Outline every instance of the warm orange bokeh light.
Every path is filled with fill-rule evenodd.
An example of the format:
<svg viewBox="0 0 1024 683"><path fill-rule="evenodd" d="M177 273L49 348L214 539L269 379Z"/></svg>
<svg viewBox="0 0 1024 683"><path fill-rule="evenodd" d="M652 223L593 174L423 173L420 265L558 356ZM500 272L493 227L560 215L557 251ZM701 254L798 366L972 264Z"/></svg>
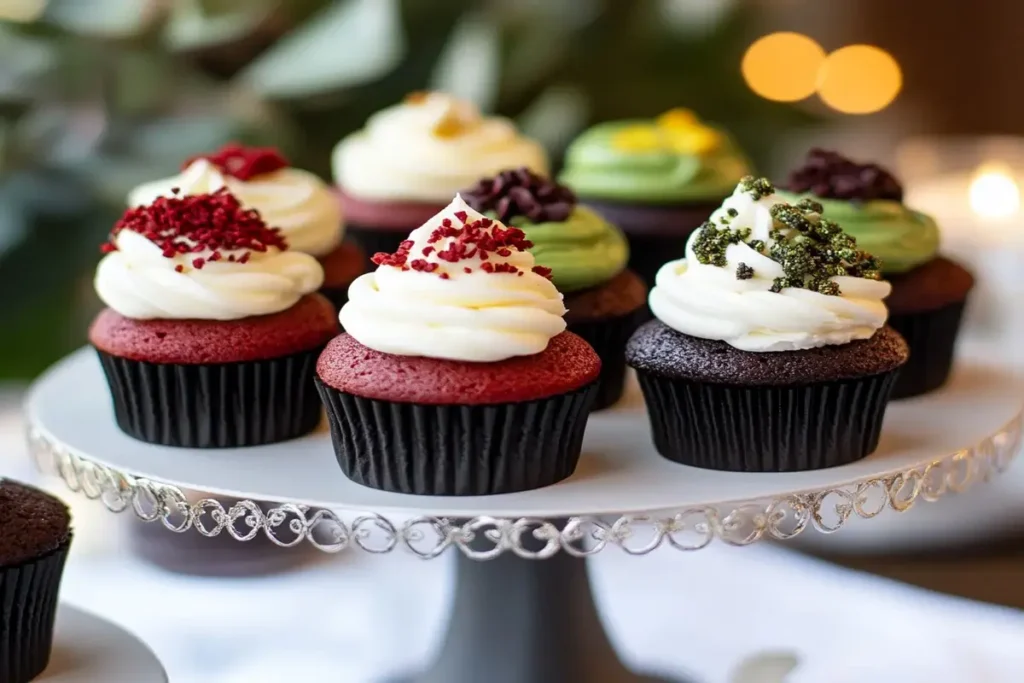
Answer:
<svg viewBox="0 0 1024 683"><path fill-rule="evenodd" d="M821 66L817 87L819 96L830 107L840 112L850 114L868 114L882 110L896 98L902 88L902 72L896 60L886 51L872 45L851 45L839 49L828 55Z"/></svg>
<svg viewBox="0 0 1024 683"><path fill-rule="evenodd" d="M773 101L794 102L807 98L815 92L819 71L825 59L824 49L812 39L802 34L790 32L779 32L764 36L756 41L747 49L741 64L741 72L748 86L760 96Z"/></svg>

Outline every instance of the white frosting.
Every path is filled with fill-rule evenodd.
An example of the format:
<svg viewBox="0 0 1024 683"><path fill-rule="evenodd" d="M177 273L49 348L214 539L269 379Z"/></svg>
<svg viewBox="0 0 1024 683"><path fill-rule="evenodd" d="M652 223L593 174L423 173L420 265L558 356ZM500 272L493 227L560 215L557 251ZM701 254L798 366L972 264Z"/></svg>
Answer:
<svg viewBox="0 0 1024 683"><path fill-rule="evenodd" d="M845 276L831 278L840 286L841 295L831 296L801 288L786 288L776 294L770 291L774 278L784 275L781 265L743 243L728 246L726 251L727 265L723 267L699 263L692 250L698 231L691 236L686 249L686 258L666 263L658 272L649 300L654 315L668 326L682 333L701 338L720 340L742 350L761 352L807 349L869 338L885 324L888 312L882 300L892 291L888 282ZM710 218L717 223L733 208L738 214L728 219L730 228L752 228L750 239L760 239L771 245L768 235L774 224L768 209L782 200L774 194L755 201L751 195L738 188ZM736 269L741 262L754 269L753 278L745 280L736 279Z"/></svg>
<svg viewBox="0 0 1024 683"><path fill-rule="evenodd" d="M453 238L430 243L430 236L446 217L456 226L462 225L454 213L464 210L470 222L483 218L457 195L450 205L409 235L413 243L409 259L422 259L438 267L430 273L385 265L360 277L350 286L348 303L342 308L339 316L344 329L365 346L389 354L430 357L470 362L492 362L541 352L548 346L549 340L565 330L563 297L548 279L531 271L536 262L529 252L512 249L510 255L503 257L494 252L489 253L489 263L508 263L523 273L486 273L481 267L483 260L476 256L453 264L437 257L437 250L444 250ZM425 257L422 252L429 245L435 249Z"/></svg>
<svg viewBox="0 0 1024 683"><path fill-rule="evenodd" d="M180 319L231 320L280 312L293 306L302 296L318 290L323 280L323 270L315 258L304 253L273 248L261 253L253 251L247 263L229 262L230 251L221 252L224 260L205 263L202 269L193 268L192 262L196 257L209 258L209 251L164 257L161 248L139 233L125 229L114 237L117 249L102 258L95 276L95 289L104 303L125 317L136 319ZM182 272L175 271L180 264Z"/></svg>
<svg viewBox="0 0 1024 683"><path fill-rule="evenodd" d="M494 117L484 117L473 104L439 93L431 93L418 101L408 101L381 111L371 117L363 129L343 139L333 151L333 165L335 180L345 191L359 198L374 200L420 201L440 204L448 201L455 193L503 170L525 166L537 173L547 175L548 165L545 151L538 143L520 135L510 120ZM440 126L450 125L459 132L438 135L435 130Z"/></svg>
<svg viewBox="0 0 1024 683"><path fill-rule="evenodd" d="M173 189L178 188L180 196L211 193L225 186L245 207L258 210L266 224L280 229L290 249L318 256L324 256L340 245L343 235L341 207L328 186L315 175L301 169L285 168L244 181L221 172L215 165L202 158L192 163L180 175L143 184L129 194L128 202L131 207L149 205L159 196L173 196Z"/></svg>

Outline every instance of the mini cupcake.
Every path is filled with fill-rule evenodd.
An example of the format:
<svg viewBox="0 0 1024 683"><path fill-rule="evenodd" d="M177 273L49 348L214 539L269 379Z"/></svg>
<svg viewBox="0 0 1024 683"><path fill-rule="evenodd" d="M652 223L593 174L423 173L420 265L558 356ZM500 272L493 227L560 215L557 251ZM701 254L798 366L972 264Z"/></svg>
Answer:
<svg viewBox="0 0 1024 683"><path fill-rule="evenodd" d="M674 109L652 121L634 120L602 123L587 130L569 146L561 180L573 189L583 202L625 231L630 243L630 266L652 288L657 270L667 260L681 257L686 239L730 193L738 181L749 172L749 163L733 141L723 132L703 124L688 110Z"/></svg>
<svg viewBox="0 0 1024 683"><path fill-rule="evenodd" d="M578 205L575 196L568 188L522 168L505 171L492 178L485 179L461 195L472 208L505 224L513 224L522 230L533 245L530 250L539 265L551 269L551 279L557 289L565 294L568 329L590 343L602 360L602 373L594 409L602 409L615 403L622 396L625 376L624 346L641 321L646 301L646 288L638 276L626 267L629 252L626 240L620 231L589 208Z"/></svg>
<svg viewBox="0 0 1024 683"><path fill-rule="evenodd" d="M356 244L343 241L344 227L341 206L330 187L310 172L292 167L277 150L269 148L247 148L231 143L214 153L193 158L184 162L180 175L140 185L128 195L129 207L148 206L157 198L211 193L225 187L247 208L257 209L268 225L278 228L292 250L312 255L320 261L325 274L321 292L339 308L344 304L348 287L355 278L365 270L365 256Z"/></svg>
<svg viewBox="0 0 1024 683"><path fill-rule="evenodd" d="M548 164L546 153L538 143L522 136L508 119L483 116L474 105L446 94L421 92L409 95L402 103L380 111L369 119L363 129L343 139L333 151L334 174L349 223L349 232L369 255L394 252L410 231L420 226L448 204L454 194L482 178L509 168L524 166L546 176Z"/></svg>
<svg viewBox="0 0 1024 683"><path fill-rule="evenodd" d="M46 669L50 659L61 578L72 539L70 512L61 501L37 489L8 480L0 481L0 618L0 681L7 683L29 683Z"/></svg>
<svg viewBox="0 0 1024 683"><path fill-rule="evenodd" d="M149 443L196 448L253 446L297 437L314 429L322 416L312 380L317 356L338 330L333 305L316 292L323 282L323 271L315 257L290 250L279 230L267 226L256 210L246 209L224 188L210 194L155 199L152 204L128 210L112 230L95 277L96 290L106 307L90 327L89 339L97 350L111 389L117 423L126 434Z"/></svg>
<svg viewBox="0 0 1024 683"><path fill-rule="evenodd" d="M886 170L875 164L858 164L834 152L812 148L803 165L790 175L787 187L792 198L807 196L822 204L824 216L839 223L865 249L879 258L882 271L894 289L886 301L890 312L889 324L905 338L911 350L910 360L901 372L893 392L893 398L904 398L923 394L943 386L952 369L956 341L966 301L974 282L973 276L962 266L938 254L939 231L933 218L903 205L903 190L899 182Z"/></svg>
<svg viewBox="0 0 1024 683"><path fill-rule="evenodd" d="M596 393L601 360L582 338L565 330L563 297L548 278L550 270L536 265L523 232L481 215L457 196L451 204L411 233L395 253L374 256L379 269L356 279L340 318L347 332L330 343L317 364L317 385L327 411L339 465L352 481L378 489L421 495L488 495L533 489L556 483L572 474L579 458L587 416Z"/></svg>
<svg viewBox="0 0 1024 683"><path fill-rule="evenodd" d="M656 318L640 328L626 347L627 362L636 369L650 414L654 443L664 457L683 464L719 470L780 472L817 469L845 464L869 455L877 446L886 405L899 370L908 359L906 342L885 324L889 284L881 280L877 264L839 225L820 216L821 206L807 199L794 206L781 201L768 181L745 178L733 194L687 242L685 259L669 262L660 269L648 302Z"/></svg>

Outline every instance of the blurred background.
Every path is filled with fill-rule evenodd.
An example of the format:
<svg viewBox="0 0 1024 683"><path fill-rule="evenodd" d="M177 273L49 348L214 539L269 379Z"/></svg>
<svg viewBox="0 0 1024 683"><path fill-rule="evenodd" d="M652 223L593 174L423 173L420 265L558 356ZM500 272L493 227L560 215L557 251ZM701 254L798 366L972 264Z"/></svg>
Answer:
<svg viewBox="0 0 1024 683"><path fill-rule="evenodd" d="M334 144L375 112L417 89L447 90L516 120L526 133L543 141L557 162L571 138L593 122L624 117L649 117L681 105L732 131L764 174L779 178L812 145L828 146L892 166L905 182L908 203L937 215L944 232L944 250L973 265L980 281L971 309L970 335L1014 363L1021 364L1024 225L1019 191L1024 178L1024 90L1017 88L1024 6L1019 0L901 2L877 0L0 0L0 381L10 399L2 404L5 470L23 467L16 405L21 387L54 361L84 343L87 325L99 307L90 284L101 241L121 212L130 187L175 172L184 158L232 140L279 146L294 163L329 178L329 155ZM835 537L817 537L799 549L866 572L992 603L1023 607L1024 467L1017 466L996 486L903 515L896 521L874 520ZM192 617L185 595L224 600L221 613L260 620L245 584L169 583L167 577L133 574L105 554L121 547L108 516L101 511L86 554L99 559L92 574L71 575L71 590L93 608L111 607L93 583L104 573L139 591L169 591ZM724 580L715 558L727 558L735 581L776 561L777 576L825 576L835 568L773 549L684 559L695 577ZM400 584L404 565L384 562L352 569L345 596L363 616L379 607L359 591L387 572ZM410 635L415 626L436 632L440 618L380 620L361 628L338 620L332 642L366 636L366 629ZM251 664L203 681L321 680ZM304 603L283 587L257 586L282 614ZM920 681L1019 681L1021 676L980 678L939 667ZM601 570L608 586L656 563L626 565L617 557ZM622 637L647 659L657 658L647 631L637 627ZM200 641L174 646L209 664L222 647ZM432 593L433 570L414 571L437 611L444 595ZM1024 620L1000 613L1000 628L1024 635ZM124 611L119 618L141 629L155 626ZM843 572L821 594L858 580ZM625 622L631 606L620 594L614 609ZM705 643L703 651L733 658L739 653ZM735 601L726 601L723 614L747 615ZM904 645L907 629L881 633ZM410 585L397 599L416 600ZM894 592L891 605L911 598ZM324 573L322 557L311 571Z"/></svg>

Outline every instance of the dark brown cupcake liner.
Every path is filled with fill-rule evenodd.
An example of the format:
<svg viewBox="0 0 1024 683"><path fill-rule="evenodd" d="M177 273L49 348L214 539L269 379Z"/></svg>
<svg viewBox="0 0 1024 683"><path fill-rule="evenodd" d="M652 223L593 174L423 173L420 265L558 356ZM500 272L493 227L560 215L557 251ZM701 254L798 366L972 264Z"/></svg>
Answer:
<svg viewBox="0 0 1024 683"><path fill-rule="evenodd" d="M573 474L579 458L587 417L597 389L596 382L575 391L533 401L472 406L402 403L364 398L336 390L317 378L316 386L327 409L333 444L339 465L346 476L358 484L385 491L423 495L465 496L503 494L534 489L557 483Z"/></svg>
<svg viewBox="0 0 1024 683"><path fill-rule="evenodd" d="M51 652L61 578L71 541L70 537L62 546L39 558L10 567L0 568L0 680L4 683L28 683L47 668Z"/></svg>
<svg viewBox="0 0 1024 683"><path fill-rule="evenodd" d="M346 235L362 249L366 255L368 268L372 269L376 267L370 260L378 252L393 253L397 250L401 242L407 239L411 230L418 226L412 226L408 229L396 230L363 226L352 224L348 224L346 228Z"/></svg>
<svg viewBox="0 0 1024 683"><path fill-rule="evenodd" d="M902 369L893 389L892 399L907 398L924 394L939 388L947 381L952 369L955 352L955 346L966 302L961 301L929 311L889 316L888 324L903 336L910 349L910 358Z"/></svg>
<svg viewBox="0 0 1024 683"><path fill-rule="evenodd" d="M643 305L635 311L623 316L587 321L574 322L568 325L568 330L578 335L591 345L600 358L602 364L592 411L602 410L615 404L623 395L626 375L625 346L631 335L646 318L646 306Z"/></svg>
<svg viewBox="0 0 1024 683"><path fill-rule="evenodd" d="M737 386L673 379L638 370L638 378L648 407L654 444L663 457L676 462L701 468L739 472L789 472L820 469L843 465L864 458L877 448L887 402L900 369L888 373L800 386Z"/></svg>
<svg viewBox="0 0 1024 683"><path fill-rule="evenodd" d="M320 422L322 412L313 381L317 359L323 347L319 346L310 350L275 359L221 364L159 364L127 359L97 350L112 393L116 422L123 432L139 440L161 445L192 448L222 448L256 446L288 440L312 432Z"/></svg>

